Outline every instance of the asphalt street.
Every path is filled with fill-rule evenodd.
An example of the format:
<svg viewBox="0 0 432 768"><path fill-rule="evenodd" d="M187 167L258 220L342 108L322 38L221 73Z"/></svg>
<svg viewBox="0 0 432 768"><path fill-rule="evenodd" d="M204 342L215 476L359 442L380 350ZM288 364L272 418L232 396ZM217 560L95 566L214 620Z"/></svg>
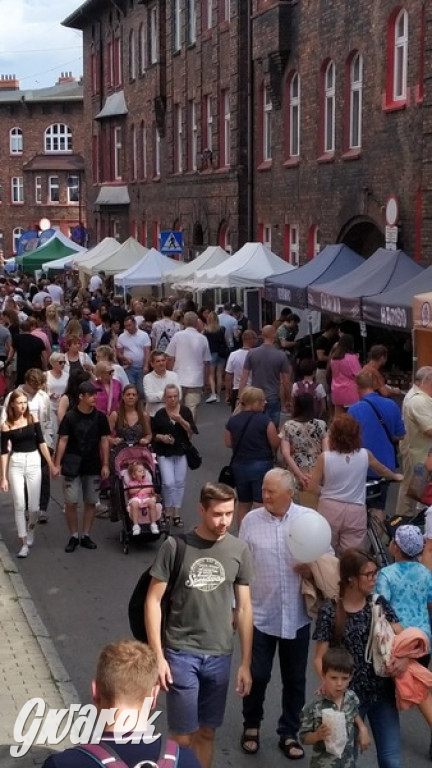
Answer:
<svg viewBox="0 0 432 768"><path fill-rule="evenodd" d="M58 652L84 703L89 701L90 682L99 650L106 643L129 635L127 616L128 599L140 574L153 560L158 545L140 544L132 546L127 557L119 541L120 524L97 518L93 531L93 537L99 546L95 552L79 548L72 554L63 553L68 535L62 507L61 483L58 479L53 483L48 525L37 527L37 537L30 557L25 560L17 561L20 573L52 638ZM276 663L274 673L267 695L266 715L261 732L261 749L258 757L244 755L238 747L242 724L241 705L232 684L224 724L218 734L214 768L232 767L245 768L252 763L280 768L288 762L277 747L276 725L279 714L280 679ZM221 403L201 406L198 419L200 433L195 442L204 457L200 470L188 474L183 511L186 527L194 525L200 486L207 480L217 480L219 470L229 457L229 453L223 446L223 427L230 410ZM430 765L427 755L429 744L428 728L417 710L401 714L405 766L410 764L422 768ZM17 551L17 542L10 499L2 503L1 532L12 555ZM377 765L373 748L359 758L359 765L368 768ZM312 693L317 682L310 664L308 679L308 696ZM231 673L234 677L236 665L235 656ZM306 759L299 765L307 765ZM163 708L163 696L160 701Z"/></svg>

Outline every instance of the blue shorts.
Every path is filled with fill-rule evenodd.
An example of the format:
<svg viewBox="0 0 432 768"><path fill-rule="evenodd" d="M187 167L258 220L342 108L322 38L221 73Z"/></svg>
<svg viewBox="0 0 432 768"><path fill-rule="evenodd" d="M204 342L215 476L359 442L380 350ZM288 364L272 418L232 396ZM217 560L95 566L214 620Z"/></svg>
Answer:
<svg viewBox="0 0 432 768"><path fill-rule="evenodd" d="M274 464L272 460L251 460L248 464L234 462L232 466L236 489L239 501L243 503L251 503L253 502L262 503L262 487L263 479L266 473L273 468Z"/></svg>
<svg viewBox="0 0 432 768"><path fill-rule="evenodd" d="M226 361L226 359L221 356L216 352L212 352L211 355L210 366L215 367L221 366L225 367Z"/></svg>
<svg viewBox="0 0 432 768"><path fill-rule="evenodd" d="M230 674L231 655L216 656L196 654L167 648L164 654L170 667L173 683L170 687L166 698L168 727L171 733L180 734L190 734L196 732L200 726L215 728L221 727L224 717Z"/></svg>

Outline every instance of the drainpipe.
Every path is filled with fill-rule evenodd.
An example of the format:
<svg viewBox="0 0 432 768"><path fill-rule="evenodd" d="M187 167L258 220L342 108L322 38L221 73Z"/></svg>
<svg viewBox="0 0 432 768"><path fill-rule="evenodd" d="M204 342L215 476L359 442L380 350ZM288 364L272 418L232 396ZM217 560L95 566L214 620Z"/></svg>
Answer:
<svg viewBox="0 0 432 768"><path fill-rule="evenodd" d="M249 243L254 240L254 144L253 140L254 96L253 69L253 39L252 32L253 28L252 19L252 6L253 0L249 0L247 6L248 10L247 27L247 55L248 59L247 72L248 79L247 102L247 235Z"/></svg>

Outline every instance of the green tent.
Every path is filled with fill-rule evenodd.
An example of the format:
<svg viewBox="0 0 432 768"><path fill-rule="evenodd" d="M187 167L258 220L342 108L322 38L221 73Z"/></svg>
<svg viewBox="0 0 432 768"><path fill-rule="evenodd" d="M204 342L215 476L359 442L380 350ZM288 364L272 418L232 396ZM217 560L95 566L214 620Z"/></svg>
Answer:
<svg viewBox="0 0 432 768"><path fill-rule="evenodd" d="M31 252L25 253L17 257L17 262L21 267L23 271L27 273L42 269L42 264L51 261L62 258L74 253L78 255L76 246L72 241L70 246L64 244L61 240L54 236L42 246Z"/></svg>

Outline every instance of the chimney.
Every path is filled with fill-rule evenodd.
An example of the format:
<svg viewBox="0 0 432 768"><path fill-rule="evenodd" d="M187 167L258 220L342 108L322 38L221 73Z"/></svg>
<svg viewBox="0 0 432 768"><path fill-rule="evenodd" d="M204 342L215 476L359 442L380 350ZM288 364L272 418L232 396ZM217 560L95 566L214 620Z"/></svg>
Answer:
<svg viewBox="0 0 432 768"><path fill-rule="evenodd" d="M65 72L62 72L57 82L57 85L61 85L67 83L71 83L75 82L75 78L70 70Z"/></svg>
<svg viewBox="0 0 432 768"><path fill-rule="evenodd" d="M3 73L0 77L0 91L18 91L20 88L20 81L17 79L15 74L11 75L3 75Z"/></svg>

